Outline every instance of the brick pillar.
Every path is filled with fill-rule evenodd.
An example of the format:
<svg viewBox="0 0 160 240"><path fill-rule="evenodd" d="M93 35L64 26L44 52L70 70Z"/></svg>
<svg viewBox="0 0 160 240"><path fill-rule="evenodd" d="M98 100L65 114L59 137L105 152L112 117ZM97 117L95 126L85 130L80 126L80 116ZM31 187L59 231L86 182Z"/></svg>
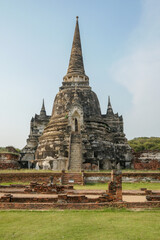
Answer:
<svg viewBox="0 0 160 240"><path fill-rule="evenodd" d="M108 187L108 191L110 195L110 197L114 199L116 201L122 201L122 175L121 171L117 170L112 170L111 173L111 181L109 183Z"/></svg>
<svg viewBox="0 0 160 240"><path fill-rule="evenodd" d="M116 170L112 170L111 173L111 180L112 182L116 181Z"/></svg>
<svg viewBox="0 0 160 240"><path fill-rule="evenodd" d="M116 174L116 195L117 201L122 201L122 172L121 171L117 171Z"/></svg>
<svg viewBox="0 0 160 240"><path fill-rule="evenodd" d="M113 170L111 172L111 181L109 182L108 189L109 194L111 194L113 196L117 195L116 194L116 172L117 171Z"/></svg>

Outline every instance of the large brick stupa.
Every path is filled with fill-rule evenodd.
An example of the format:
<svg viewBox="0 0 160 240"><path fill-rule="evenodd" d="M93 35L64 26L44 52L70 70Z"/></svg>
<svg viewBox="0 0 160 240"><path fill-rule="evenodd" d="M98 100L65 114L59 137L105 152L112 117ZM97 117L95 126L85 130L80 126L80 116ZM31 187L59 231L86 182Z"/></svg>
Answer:
<svg viewBox="0 0 160 240"><path fill-rule="evenodd" d="M81 45L78 18L77 17L75 30L72 47L68 70L66 75L64 76L63 81L58 93L55 98L53 106L52 115L39 140L35 160L41 168L47 167L56 170L62 170L62 169L75 171L79 171L83 169L87 169L91 170L96 169L110 169L115 167L118 162L123 168L130 167L132 157L130 148L123 132L123 118L117 114L114 114L110 101L108 97L108 106L106 114L101 114L101 111L98 98L89 85L89 78L85 73Z"/></svg>

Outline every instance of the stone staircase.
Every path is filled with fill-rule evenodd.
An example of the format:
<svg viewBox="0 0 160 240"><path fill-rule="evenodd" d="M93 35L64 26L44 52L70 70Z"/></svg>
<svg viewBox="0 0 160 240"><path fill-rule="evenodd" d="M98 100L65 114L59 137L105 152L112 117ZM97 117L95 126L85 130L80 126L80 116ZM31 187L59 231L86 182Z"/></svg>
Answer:
<svg viewBox="0 0 160 240"><path fill-rule="evenodd" d="M81 171L82 161L82 150L81 135L77 133L72 133L71 135L70 148L69 165L69 170L76 171Z"/></svg>
<svg viewBox="0 0 160 240"><path fill-rule="evenodd" d="M83 173L64 173L62 176L62 184L65 185L69 185L67 184L72 185L74 184L83 185Z"/></svg>

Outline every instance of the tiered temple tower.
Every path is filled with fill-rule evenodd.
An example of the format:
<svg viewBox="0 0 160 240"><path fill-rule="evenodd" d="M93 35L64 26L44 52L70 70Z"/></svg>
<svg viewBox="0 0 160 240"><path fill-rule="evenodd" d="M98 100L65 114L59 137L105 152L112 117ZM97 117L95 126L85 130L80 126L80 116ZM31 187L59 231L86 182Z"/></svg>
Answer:
<svg viewBox="0 0 160 240"><path fill-rule="evenodd" d="M118 162L124 167L130 167L131 159L132 157L130 148L123 132L123 117L113 113L109 97L107 113L103 115L101 113L99 102L97 97L89 85L89 78L85 73L81 45L78 18L77 17L75 30L72 47L68 70L66 75L64 76L63 81L58 93L55 98L53 106L52 115L48 124L45 128L43 133L39 140L38 147L36 153L36 160L40 167L46 166L54 170L61 170L63 169L75 171L79 171L83 169L110 169L115 167Z"/></svg>

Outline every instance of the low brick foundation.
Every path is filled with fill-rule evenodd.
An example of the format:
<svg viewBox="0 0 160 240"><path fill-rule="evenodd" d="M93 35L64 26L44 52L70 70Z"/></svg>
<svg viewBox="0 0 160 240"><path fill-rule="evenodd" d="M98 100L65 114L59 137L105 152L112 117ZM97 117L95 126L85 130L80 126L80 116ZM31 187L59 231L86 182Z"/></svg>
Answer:
<svg viewBox="0 0 160 240"><path fill-rule="evenodd" d="M160 201L160 195L147 195L146 198L148 201Z"/></svg>
<svg viewBox="0 0 160 240"><path fill-rule="evenodd" d="M4 169L2 170L9 169L16 169L20 168L20 166L18 162L18 161L20 157L20 155L16 153L0 153L0 169Z"/></svg>
<svg viewBox="0 0 160 240"><path fill-rule="evenodd" d="M43 197L13 197L13 195L11 194L3 194L5 195L1 197L0 202L4 202L19 203L56 203L58 198L56 197L49 198Z"/></svg>
<svg viewBox="0 0 160 240"><path fill-rule="evenodd" d="M133 160L134 169L141 170L145 169L150 170L155 170L160 169L160 151L156 151L157 150L153 151L144 151L136 153L134 153L134 162Z"/></svg>
<svg viewBox="0 0 160 240"><path fill-rule="evenodd" d="M41 193L54 194L63 193L64 191L73 190L73 186L71 185L65 185L49 184L44 184L46 183L40 184L36 182L31 182L29 186L26 186L24 192L27 193Z"/></svg>
<svg viewBox="0 0 160 240"><path fill-rule="evenodd" d="M114 195L104 194L99 197L95 198L91 198L87 197L84 195L78 195L60 194L56 195L58 196L50 197L40 197L32 196L34 197L29 196L29 198L26 194L26 197L16 197L11 194L5 194L0 198L0 202L20 203L96 203L111 202L116 201L116 199Z"/></svg>
<svg viewBox="0 0 160 240"><path fill-rule="evenodd" d="M33 181L41 183L44 182L48 182L48 179L52 176L54 180L55 183L61 183L62 181L62 173L53 173L47 172L42 173L37 171L36 173L20 173L22 172L16 173L0 173L0 183L3 182L33 182ZM74 173L66 173L64 173L71 177L69 179L67 176L67 181L65 180L64 184L78 184L93 183L97 183L101 182L105 183L110 181L111 179L111 174L109 173L96 173L92 172L88 173L84 172L82 176L82 173L78 173L80 174L81 182L80 182L79 178L78 181L73 181L74 179ZM122 173L122 182L142 182L140 181L147 182L160 182L160 172L158 173ZM76 174L75 172L76 176L75 180L77 177L77 173Z"/></svg>
<svg viewBox="0 0 160 240"><path fill-rule="evenodd" d="M17 203L21 202L22 203L30 203L34 202L37 203L41 202L50 203L83 203L94 203L111 202L115 202L122 201L122 173L119 171L113 170L111 173L111 181L109 184L108 190L104 193L100 194L95 198L91 197L88 197L83 194L74 194L76 193L73 188L73 186L65 185L61 185L53 184L53 177L50 177L50 182L49 184L43 183L44 184L39 184L36 182L31 182L29 186L26 186L23 192L27 194L28 193L34 193L34 195L35 196L29 196L16 197L14 196L10 193L6 193L0 198L0 202L4 202L8 203L10 202ZM43 193L49 193L52 195L49 197L44 197ZM63 171L62 173L64 177L65 172ZM70 190L72 194L69 193ZM40 193L39 197L38 193Z"/></svg>
<svg viewBox="0 0 160 240"><path fill-rule="evenodd" d="M52 176L54 178L54 182L59 183L61 183L61 173L49 173L47 172L41 173L37 171L36 173L25 173L21 172L17 173L0 173L0 182L40 182L40 183L44 182L48 182L49 178Z"/></svg>
<svg viewBox="0 0 160 240"><path fill-rule="evenodd" d="M95 203L61 203L63 204L57 203L13 203L7 202L9 203L4 202L0 202L0 209L21 209L38 210L57 209L95 209L114 208L140 208L144 209L153 208L160 208L160 201L156 202L152 201L151 202L147 201L149 202L115 202Z"/></svg>
<svg viewBox="0 0 160 240"><path fill-rule="evenodd" d="M160 182L160 172L150 173L149 172L145 173L137 173L130 172L126 173L122 173L122 182L142 182L140 181L147 182ZM98 172L100 173L89 172L85 172L84 175L84 182L87 183L105 183L110 181L111 180L111 176L110 173L104 173Z"/></svg>

